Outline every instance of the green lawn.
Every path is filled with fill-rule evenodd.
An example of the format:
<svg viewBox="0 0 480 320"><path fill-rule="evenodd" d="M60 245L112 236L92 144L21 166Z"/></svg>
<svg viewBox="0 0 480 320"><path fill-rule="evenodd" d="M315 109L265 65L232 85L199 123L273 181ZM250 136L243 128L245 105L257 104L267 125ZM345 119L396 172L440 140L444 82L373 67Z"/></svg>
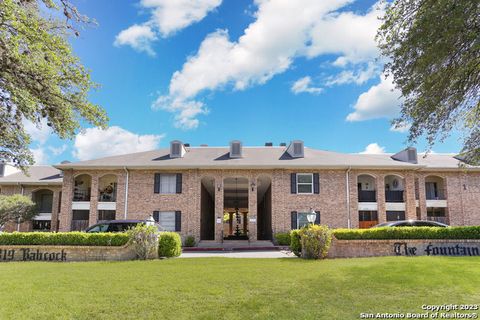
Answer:
<svg viewBox="0 0 480 320"><path fill-rule="evenodd" d="M359 312L421 312L421 304L480 303L480 258L438 257L384 257L380 258L344 259L317 261L306 261L298 259L253 259L205 258L118 262L60 263L0 263L0 319L189 319L359 319Z"/></svg>

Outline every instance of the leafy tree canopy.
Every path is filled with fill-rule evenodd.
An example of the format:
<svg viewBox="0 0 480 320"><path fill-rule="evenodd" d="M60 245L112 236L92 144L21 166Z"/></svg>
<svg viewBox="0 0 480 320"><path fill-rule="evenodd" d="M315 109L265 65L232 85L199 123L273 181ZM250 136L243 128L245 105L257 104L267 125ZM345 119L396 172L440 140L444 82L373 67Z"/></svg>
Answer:
<svg viewBox="0 0 480 320"><path fill-rule="evenodd" d="M6 195L0 195L0 230L4 225L4 224L10 221L21 221L21 222L30 220L37 215L37 211L35 203L28 197L18 194L8 196Z"/></svg>
<svg viewBox="0 0 480 320"><path fill-rule="evenodd" d="M90 22L87 17L80 15L75 7L65 0L0 0L0 159L7 159L24 169L28 165L33 163L32 155L28 147L31 140L24 128L23 121L28 120L39 126L44 118L49 127L61 138L73 138L83 121L96 126L105 127L108 120L105 111L98 106L88 101L88 92L97 85L91 81L89 73L73 53L67 39L72 35L79 35L75 26Z"/></svg>
<svg viewBox="0 0 480 320"><path fill-rule="evenodd" d="M404 99L400 117L393 122L397 127L411 123L408 141L414 143L421 135L426 137L430 148L438 141L443 141L455 128L463 133L464 139L461 154L467 163L480 164L480 5L480 0L396 0L389 5L381 27L378 32L377 39L382 53L388 60L385 69L387 75L393 75L394 82L401 92Z"/></svg>

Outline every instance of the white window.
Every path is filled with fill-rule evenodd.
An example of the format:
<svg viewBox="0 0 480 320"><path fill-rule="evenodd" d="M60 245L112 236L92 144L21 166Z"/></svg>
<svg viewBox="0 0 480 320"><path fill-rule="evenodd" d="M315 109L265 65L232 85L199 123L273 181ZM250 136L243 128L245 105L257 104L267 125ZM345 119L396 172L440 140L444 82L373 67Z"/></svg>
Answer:
<svg viewBox="0 0 480 320"><path fill-rule="evenodd" d="M301 212L297 213L297 228L299 229L303 227L308 225L309 223L307 218L307 214L309 213L299 213Z"/></svg>
<svg viewBox="0 0 480 320"><path fill-rule="evenodd" d="M159 190L161 194L175 194L176 192L176 174L160 174L160 190Z"/></svg>
<svg viewBox="0 0 480 320"><path fill-rule="evenodd" d="M176 231L175 224L175 211L160 211L158 215L158 219L157 221L157 217L154 217L157 223L161 226L163 231Z"/></svg>
<svg viewBox="0 0 480 320"><path fill-rule="evenodd" d="M309 173L301 173L297 174L297 193L300 194L312 194L313 192L313 174Z"/></svg>

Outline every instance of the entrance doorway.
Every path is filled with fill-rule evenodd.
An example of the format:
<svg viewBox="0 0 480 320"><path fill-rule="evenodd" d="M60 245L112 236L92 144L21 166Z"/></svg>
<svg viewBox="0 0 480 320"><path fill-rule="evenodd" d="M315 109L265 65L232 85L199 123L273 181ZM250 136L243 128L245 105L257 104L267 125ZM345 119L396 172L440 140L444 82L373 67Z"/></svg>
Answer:
<svg viewBox="0 0 480 320"><path fill-rule="evenodd" d="M224 240L248 240L248 190L249 187L247 178L236 177L232 178L225 178L223 183L224 189L224 205L223 228L223 234Z"/></svg>
<svg viewBox="0 0 480 320"><path fill-rule="evenodd" d="M215 181L214 177L207 176L202 178L201 183L201 204L200 227L200 240L214 240L215 236Z"/></svg>
<svg viewBox="0 0 480 320"><path fill-rule="evenodd" d="M258 240L272 240L272 208L271 177L264 175L258 176L257 183L257 234Z"/></svg>

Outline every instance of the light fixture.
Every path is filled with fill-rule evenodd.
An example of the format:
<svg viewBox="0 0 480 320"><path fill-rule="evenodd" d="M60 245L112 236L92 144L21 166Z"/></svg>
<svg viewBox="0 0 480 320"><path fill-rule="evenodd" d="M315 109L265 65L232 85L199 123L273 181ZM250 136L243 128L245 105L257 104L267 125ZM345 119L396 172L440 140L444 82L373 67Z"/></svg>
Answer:
<svg viewBox="0 0 480 320"><path fill-rule="evenodd" d="M256 184L255 183L253 180L251 183L251 191L254 191L255 189Z"/></svg>
<svg viewBox="0 0 480 320"><path fill-rule="evenodd" d="M153 216L151 214L148 219L146 219L145 223L147 226L151 226L155 225L155 221Z"/></svg>
<svg viewBox="0 0 480 320"><path fill-rule="evenodd" d="M222 187L222 185L223 184L219 183L217 185L217 191L221 191Z"/></svg>
<svg viewBox="0 0 480 320"><path fill-rule="evenodd" d="M310 208L310 212L308 213L307 214L307 219L309 223L310 224L314 224L314 223L316 219L316 212L312 209L314 208Z"/></svg>

